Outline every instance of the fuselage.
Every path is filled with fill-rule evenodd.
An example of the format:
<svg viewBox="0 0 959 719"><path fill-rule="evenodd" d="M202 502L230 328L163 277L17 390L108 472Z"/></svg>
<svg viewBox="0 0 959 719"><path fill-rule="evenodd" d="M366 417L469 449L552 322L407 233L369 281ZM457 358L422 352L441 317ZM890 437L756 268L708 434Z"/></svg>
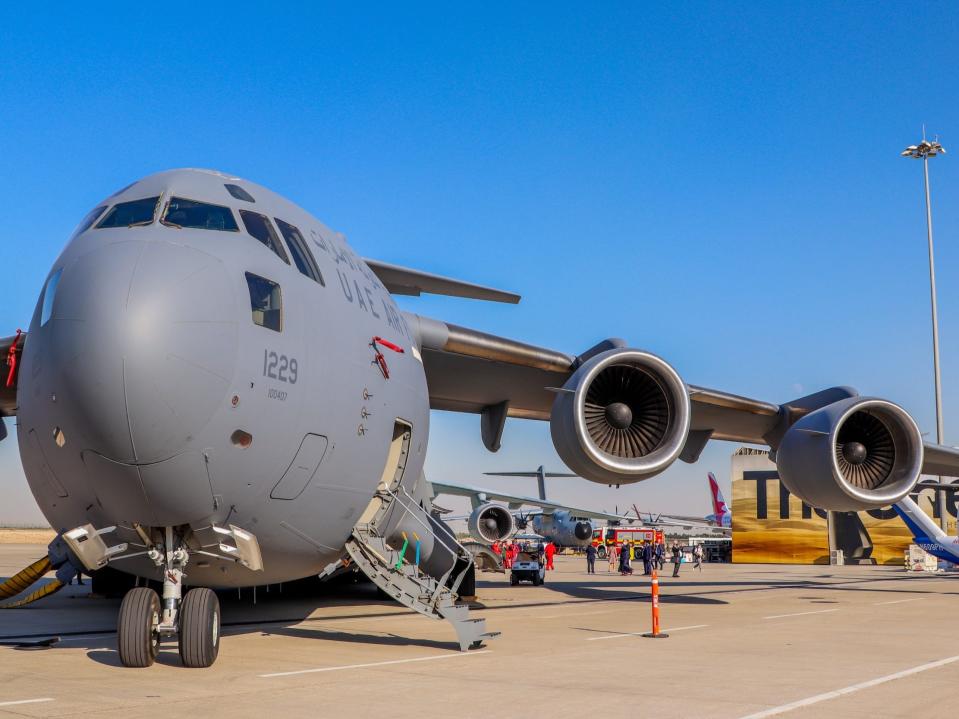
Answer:
<svg viewBox="0 0 959 719"><path fill-rule="evenodd" d="M540 514L532 517L534 531L548 540L559 546L585 547L591 542L593 531L592 526L588 519L573 517L570 512L563 510L557 510L549 514Z"/></svg>
<svg viewBox="0 0 959 719"><path fill-rule="evenodd" d="M429 411L425 374L409 327L387 290L343 238L291 202L254 183L208 170L176 170L148 176L99 203L54 263L40 295L23 353L18 386L18 438L26 478L43 513L58 532L89 523L100 528L116 525L119 541L139 542L134 527L200 527L233 524L257 535L266 568L255 574L237 564L200 556L187 567L193 585L236 586L285 581L315 573L342 555L343 545L383 476L392 475L397 428L410 432L401 468L407 477L420 477L427 446ZM156 576L154 563L136 558L115 561L116 568L145 576ZM397 345L403 352L389 350L374 337Z"/></svg>

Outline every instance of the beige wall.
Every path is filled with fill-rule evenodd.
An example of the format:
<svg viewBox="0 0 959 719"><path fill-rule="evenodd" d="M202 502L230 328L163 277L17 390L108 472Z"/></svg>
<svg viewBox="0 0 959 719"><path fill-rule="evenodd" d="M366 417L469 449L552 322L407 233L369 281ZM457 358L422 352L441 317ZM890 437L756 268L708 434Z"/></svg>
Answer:
<svg viewBox="0 0 959 719"><path fill-rule="evenodd" d="M780 485L775 465L764 455L733 455L732 460L732 529L733 561L739 563L773 563L828 564L829 554L826 520L813 511L807 510L811 517L803 518L803 503L793 495L788 497L788 518L781 517ZM878 519L863 511L860 515L873 543L872 557L880 564L900 564L903 560L903 553L913 539L905 525L898 517ZM765 518L759 518L760 498L759 484L755 479L758 473L765 473L766 501ZM919 504L931 515L933 510L927 498L934 494L927 489L920 497Z"/></svg>

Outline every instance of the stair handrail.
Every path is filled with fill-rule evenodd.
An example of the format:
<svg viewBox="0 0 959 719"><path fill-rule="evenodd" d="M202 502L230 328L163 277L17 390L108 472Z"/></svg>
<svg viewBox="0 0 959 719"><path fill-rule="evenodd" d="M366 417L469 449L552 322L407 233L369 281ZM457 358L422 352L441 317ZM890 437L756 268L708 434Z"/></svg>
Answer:
<svg viewBox="0 0 959 719"><path fill-rule="evenodd" d="M432 593L429 605L434 611L439 599L446 587L446 583L455 568L457 559L470 556L449 529L443 525L439 524L443 531L452 542L454 546L450 546L443 537L435 532L432 526L423 521L406 503L400 496L388 487L382 490L396 501L404 512L408 514L430 534L440 541L444 547L454 555L454 559L448 570L438 579L425 575L438 584ZM448 590L455 594L469 568L469 562ZM386 514L390 505L384 505L369 524L374 525L377 519ZM419 506L415 499L405 489L401 488L403 493L414 506ZM414 569L418 574L422 573L418 566Z"/></svg>
<svg viewBox="0 0 959 719"><path fill-rule="evenodd" d="M472 556L458 540L449 528L443 522L437 522L438 525L454 544L458 552L444 543L444 545L454 554L468 561L463 570L457 577L449 589L453 594L457 594L458 588L462 582L472 563ZM399 487L414 506L418 504L415 499L404 487ZM448 572L444 575L442 583L444 586L447 579L455 568L456 564L455 558L454 561ZM432 531L432 524L429 528L435 537L439 537ZM422 524L421 520L414 514L412 515Z"/></svg>

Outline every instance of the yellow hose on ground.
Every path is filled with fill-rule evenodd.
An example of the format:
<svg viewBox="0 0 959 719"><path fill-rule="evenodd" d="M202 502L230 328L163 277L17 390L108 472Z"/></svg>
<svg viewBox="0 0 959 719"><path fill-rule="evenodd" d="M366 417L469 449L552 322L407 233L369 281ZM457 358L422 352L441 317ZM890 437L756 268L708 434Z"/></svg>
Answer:
<svg viewBox="0 0 959 719"><path fill-rule="evenodd" d="M22 599L11 603L0 605L0 609L11 609L25 606L44 597L48 596L58 591L66 585L58 579L54 579L49 583L43 586Z"/></svg>
<svg viewBox="0 0 959 719"><path fill-rule="evenodd" d="M0 584L0 599L4 599L12 597L26 590L45 574L53 568L48 557L43 557Z"/></svg>

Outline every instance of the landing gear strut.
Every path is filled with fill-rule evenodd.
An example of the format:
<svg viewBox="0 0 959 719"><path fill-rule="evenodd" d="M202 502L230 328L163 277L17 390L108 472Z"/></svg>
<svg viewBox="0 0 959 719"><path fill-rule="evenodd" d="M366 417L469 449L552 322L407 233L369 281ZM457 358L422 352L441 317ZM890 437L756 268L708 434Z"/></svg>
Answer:
<svg viewBox="0 0 959 719"><path fill-rule="evenodd" d="M220 610L217 597L211 589L195 588L182 595L183 571L189 560L189 553L171 527L164 529L164 546L151 546L147 554L163 571L162 601L152 588L141 587L135 588L126 594L122 603L118 623L118 645L121 662L128 667L146 667L152 665L158 653L161 638L178 636L179 651L183 664L188 667L210 667L217 658L220 634Z"/></svg>

